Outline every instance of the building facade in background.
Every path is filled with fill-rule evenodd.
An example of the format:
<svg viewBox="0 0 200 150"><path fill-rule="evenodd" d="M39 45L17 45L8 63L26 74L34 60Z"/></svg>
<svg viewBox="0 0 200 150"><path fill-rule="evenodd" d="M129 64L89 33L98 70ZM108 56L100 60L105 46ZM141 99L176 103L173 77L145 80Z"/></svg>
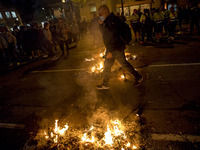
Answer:
<svg viewBox="0 0 200 150"><path fill-rule="evenodd" d="M15 25L19 26L23 24L22 23L21 18L19 14L15 8L6 8L1 5L0 6L0 26L4 26L13 27Z"/></svg>
<svg viewBox="0 0 200 150"><path fill-rule="evenodd" d="M116 4L115 0L87 0L85 4L80 8L81 20L85 19L86 20L90 20L92 19L94 14L97 13L98 8L102 5L107 5L112 12L113 12L117 11L114 9L116 8L115 5Z"/></svg>
<svg viewBox="0 0 200 150"><path fill-rule="evenodd" d="M122 8L121 2L123 1L124 14L128 19L132 13L134 9L140 9L140 10L142 13L144 9L159 8L162 6L163 7L166 9L170 9L170 7L174 7L176 11L178 7L182 7L184 8L188 7L194 2L199 2L199 0L87 0L85 4L80 8L81 20L85 19L87 20L91 20L93 16L94 13L97 13L97 8L98 10L99 6L106 4L112 12L117 13L119 12L121 15L122 9Z"/></svg>
<svg viewBox="0 0 200 150"><path fill-rule="evenodd" d="M122 10L121 5L121 0L87 0L87 1L83 7L81 8L80 9L81 19L85 19L88 20L92 19L94 13L97 13L97 9L102 5L107 5L112 12L117 13L119 12L121 15ZM144 9L149 9L153 7L155 8L159 8L161 5L161 0L123 0L124 12L124 13L127 18L130 17L130 13L131 15L134 9L139 9L143 12Z"/></svg>

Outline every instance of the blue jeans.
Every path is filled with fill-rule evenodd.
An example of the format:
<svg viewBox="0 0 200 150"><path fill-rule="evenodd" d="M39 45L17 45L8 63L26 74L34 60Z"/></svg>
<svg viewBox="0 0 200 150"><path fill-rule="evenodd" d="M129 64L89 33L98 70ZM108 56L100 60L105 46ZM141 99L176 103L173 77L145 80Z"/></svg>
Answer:
<svg viewBox="0 0 200 150"><path fill-rule="evenodd" d="M106 58L104 63L104 67L103 78L104 76L103 83L104 85L108 85L110 72L111 72L111 68L113 65L116 58L117 60L120 64L122 67L123 68L124 68L132 74L136 79L137 80L141 78L141 76L127 60L126 61L124 50L117 50L113 52L112 53L112 58Z"/></svg>

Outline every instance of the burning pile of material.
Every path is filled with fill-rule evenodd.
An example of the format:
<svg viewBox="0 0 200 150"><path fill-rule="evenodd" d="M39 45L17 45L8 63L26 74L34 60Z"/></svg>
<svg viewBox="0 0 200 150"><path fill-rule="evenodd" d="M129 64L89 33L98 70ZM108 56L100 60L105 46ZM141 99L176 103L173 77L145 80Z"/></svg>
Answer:
<svg viewBox="0 0 200 150"><path fill-rule="evenodd" d="M105 51L91 58L85 58L85 61L89 62L93 62L93 65L89 71L89 73L93 73L98 74L103 72L104 68L104 60L106 53L106 48ZM130 53L125 52L125 56L127 61L130 60L136 60L137 58L137 56L135 55L133 55ZM126 79L125 75L123 74L121 75L120 76L121 79ZM114 68L120 68L120 67L118 64L117 67Z"/></svg>
<svg viewBox="0 0 200 150"><path fill-rule="evenodd" d="M99 124L93 124L90 128L83 131L74 130L70 128L66 123L62 129L58 124L58 120L55 120L55 124L54 128L46 130L41 131L41 132L37 138L38 144L38 148L45 148L50 149L54 148L61 149L101 149L99 150L108 149L116 149L125 150L139 149L139 143L136 138L136 136L132 130L131 132L130 127L128 127L124 126L121 121L117 120L110 120L107 124L107 126L97 123Z"/></svg>

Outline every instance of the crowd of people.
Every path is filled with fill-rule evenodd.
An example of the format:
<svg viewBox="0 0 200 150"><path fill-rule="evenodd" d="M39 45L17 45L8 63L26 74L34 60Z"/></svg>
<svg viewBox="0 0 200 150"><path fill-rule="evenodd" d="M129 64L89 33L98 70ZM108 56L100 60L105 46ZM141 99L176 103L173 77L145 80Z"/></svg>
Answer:
<svg viewBox="0 0 200 150"><path fill-rule="evenodd" d="M135 35L135 42L141 42L139 43L150 42L160 42L160 37L161 39L164 35L168 36L169 40L173 40L175 36L176 27L180 28L179 29L179 33L182 33L182 25L184 21L184 24L188 25L190 24L189 34L192 35L194 27L195 24L198 31L198 34L200 34L199 23L199 19L200 13L198 8L197 5L194 5L189 9L190 8L184 9L180 6L176 12L173 6L169 9L171 10L167 10L162 7L161 9L156 9L152 8L151 10L145 8L143 13L142 13L138 10L135 9L132 14L130 18L130 23ZM121 17L123 21L124 19L120 16L118 17ZM146 39L145 41L145 37L146 35Z"/></svg>
<svg viewBox="0 0 200 150"><path fill-rule="evenodd" d="M19 58L22 56L27 56L30 60L39 58L44 57L49 57L53 59L58 49L62 51L62 55L69 55L69 44L73 42L78 42L84 35L88 30L93 37L93 44L98 44L102 39L99 29L99 18L95 13L92 20L88 22L84 19L83 21L77 23L73 21L71 24L68 24L61 18L44 23L43 27L35 22L31 23L30 26L20 26L19 30L17 26L14 26L12 31L5 27L0 27L0 64L7 64L11 66L15 64L20 64ZM175 36L175 31L176 27L179 27L179 32L182 33L182 23L183 23L190 26L189 32L191 36L195 25L200 35L199 20L200 12L196 5L194 5L189 9L184 9L179 7L176 12L172 6L169 11L163 8L157 9L152 8L151 10L145 9L143 13L138 10L134 9L133 13L130 17L130 24L133 31L135 35L135 42L143 43L146 42L160 42L160 40L163 36L167 36L169 40L173 40ZM123 13L121 16L118 12L117 16L123 21L127 21Z"/></svg>
<svg viewBox="0 0 200 150"><path fill-rule="evenodd" d="M80 31L85 33L85 29L80 27L81 26L74 22L73 21L70 25L64 22L62 18L60 18L56 21L51 21L44 23L43 28L37 24L39 23L34 22L29 25L31 26L20 26L20 29L16 26L13 27L13 30L9 30L6 26L2 27L0 27L0 63L2 64L6 64L10 66L12 66L16 64L19 65L20 63L19 58L23 56L29 57L30 60L34 60L43 57L49 57L53 59L58 48L62 51L62 55L68 55L69 53L69 44L74 42L78 43L78 42L80 38Z"/></svg>

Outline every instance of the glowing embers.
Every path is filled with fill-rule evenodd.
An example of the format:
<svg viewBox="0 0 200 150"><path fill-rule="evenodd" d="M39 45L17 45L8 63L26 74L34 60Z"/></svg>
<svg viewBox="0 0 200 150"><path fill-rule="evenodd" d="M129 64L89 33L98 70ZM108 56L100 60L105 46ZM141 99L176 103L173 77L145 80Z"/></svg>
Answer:
<svg viewBox="0 0 200 150"><path fill-rule="evenodd" d="M97 126L97 127L92 126L89 130L84 133L81 139L81 143L82 143L84 148L84 145L86 149L93 145L93 147L103 149L119 149L117 148L126 149L137 149L137 146L133 144L131 144L131 142L127 135L125 134L126 130L126 129L119 120L112 121L112 119L107 125L107 127L103 129Z"/></svg>
<svg viewBox="0 0 200 150"><path fill-rule="evenodd" d="M48 133L45 131L44 130L45 139L48 139L46 140L51 139L55 142L53 143L58 143L58 140L59 136L64 136L66 131L67 131L69 126L66 124L64 128L61 129L60 125L59 127L58 124L58 120L55 120L55 128L49 133Z"/></svg>
<svg viewBox="0 0 200 150"><path fill-rule="evenodd" d="M125 149L123 150L137 149L139 148L138 143L135 143L135 141L130 139L129 137L129 133L126 128L122 123L121 121L117 120L112 120L110 121L106 124L102 125L98 124L92 125L89 129L82 132L83 131L74 130L70 129L68 125L66 124L64 128L61 128L58 124L58 120L55 120L55 127L50 131L52 132L46 131L44 131L43 135L43 139L45 139L49 145L53 145L48 147L52 148L63 149L71 148L80 149L90 149L90 148L103 150L104 149Z"/></svg>
<svg viewBox="0 0 200 150"><path fill-rule="evenodd" d="M101 62L97 64L91 68L91 72L94 73L99 73L103 72L104 66L103 62Z"/></svg>
<svg viewBox="0 0 200 150"><path fill-rule="evenodd" d="M89 58L91 59L85 58L85 61L94 61L94 58Z"/></svg>

